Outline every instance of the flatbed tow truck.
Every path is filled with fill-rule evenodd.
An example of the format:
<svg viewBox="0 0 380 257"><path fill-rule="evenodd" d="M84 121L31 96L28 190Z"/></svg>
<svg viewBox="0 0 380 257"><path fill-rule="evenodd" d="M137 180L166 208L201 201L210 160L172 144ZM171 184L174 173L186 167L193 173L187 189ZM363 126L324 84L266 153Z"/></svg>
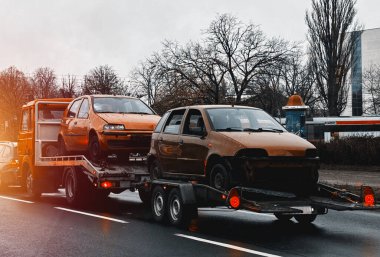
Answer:
<svg viewBox="0 0 380 257"><path fill-rule="evenodd" d="M151 180L146 165L146 158L137 156L122 164L111 158L108 164L96 164L87 159L84 155L58 156L58 142L57 138L60 126L61 119L39 120L39 110L48 108L59 111L64 110L71 100L65 99L46 99L32 101L23 107L23 117L19 137L19 151L20 173L18 177L19 182L24 186L30 196L38 197L41 193L55 191L61 187L65 188L67 202L74 205L108 196L110 192L120 193L128 189L133 191L137 188L141 200L151 208L154 220L161 222L167 220L173 225L182 226L188 225L191 220L197 216L197 208L202 207L217 207L222 206L237 210L241 209L261 213L272 213L280 220L288 220L293 217L300 223L312 223L318 215L326 214L329 209L341 211L348 210L371 210L380 209L380 205L376 203L374 192L371 187L363 186L360 195L319 183L305 196L289 192L276 191L261 188L236 186L227 191L221 191L207 185L191 181L157 179Z"/></svg>

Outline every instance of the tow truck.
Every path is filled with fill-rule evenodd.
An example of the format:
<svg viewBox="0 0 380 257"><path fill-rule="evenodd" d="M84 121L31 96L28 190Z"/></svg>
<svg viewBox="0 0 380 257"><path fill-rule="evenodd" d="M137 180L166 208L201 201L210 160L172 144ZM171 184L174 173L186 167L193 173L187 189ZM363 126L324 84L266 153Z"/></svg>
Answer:
<svg viewBox="0 0 380 257"><path fill-rule="evenodd" d="M18 148L19 163L20 167L18 176L18 181L30 197L39 197L41 193L56 192L58 188L65 188L66 194L66 198L69 204L77 205L90 199L99 199L99 197L106 197L111 193L120 193L125 190L135 188L135 184L148 179L149 175L145 167L145 160L143 156L130 156L128 162L121 163L115 158L110 157L108 163L95 163L91 161L84 155L79 155L59 156L58 143L58 134L60 129L62 114L72 99L60 98L62 99L38 99L30 102L22 107L22 119L19 133ZM43 114L43 110L48 110L51 117L48 119L44 119Z"/></svg>

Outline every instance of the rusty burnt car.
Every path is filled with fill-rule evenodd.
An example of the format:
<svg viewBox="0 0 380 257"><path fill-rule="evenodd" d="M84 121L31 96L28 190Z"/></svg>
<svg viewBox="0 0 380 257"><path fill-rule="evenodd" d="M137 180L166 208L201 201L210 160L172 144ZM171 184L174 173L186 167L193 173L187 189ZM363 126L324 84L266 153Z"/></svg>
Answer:
<svg viewBox="0 0 380 257"><path fill-rule="evenodd" d="M294 134L287 132L283 126L263 110L251 107L224 105L200 105L173 109L164 114L156 127L152 137L151 148L148 157L149 170L152 178L173 178L199 181L221 190L226 190L236 185L247 186L256 186L265 188L291 190L296 188L302 192L307 188L312 188L318 181L319 156L314 145Z"/></svg>
<svg viewBox="0 0 380 257"><path fill-rule="evenodd" d="M64 113L61 124L61 128L58 137L59 153L63 155L80 152L87 153L90 158L95 161L101 160L111 154L116 154L119 159L120 155L124 157L130 154L147 154L149 150L151 137L153 130L160 118L157 114L140 99L126 96L100 95L86 95L74 99L68 106Z"/></svg>

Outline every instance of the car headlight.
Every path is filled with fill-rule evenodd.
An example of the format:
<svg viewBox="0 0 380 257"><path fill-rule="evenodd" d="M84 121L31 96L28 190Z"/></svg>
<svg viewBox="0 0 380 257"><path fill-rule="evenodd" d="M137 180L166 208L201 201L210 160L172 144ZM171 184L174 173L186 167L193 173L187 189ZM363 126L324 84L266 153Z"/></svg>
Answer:
<svg viewBox="0 0 380 257"><path fill-rule="evenodd" d="M120 124L108 124L104 125L103 129L106 130L123 130L125 129L124 125Z"/></svg>

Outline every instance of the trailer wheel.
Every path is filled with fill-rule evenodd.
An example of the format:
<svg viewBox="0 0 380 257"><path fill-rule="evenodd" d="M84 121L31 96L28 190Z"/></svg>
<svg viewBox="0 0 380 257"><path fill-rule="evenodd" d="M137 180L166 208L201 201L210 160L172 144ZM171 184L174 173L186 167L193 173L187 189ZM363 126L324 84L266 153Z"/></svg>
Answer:
<svg viewBox="0 0 380 257"><path fill-rule="evenodd" d="M295 215L294 217L297 221L298 223L303 224L309 224L316 220L317 215L315 214L308 214L306 215Z"/></svg>
<svg viewBox="0 0 380 257"><path fill-rule="evenodd" d="M85 184L80 182L84 182L82 177L81 177L79 173L77 173L74 167L69 167L66 174L65 181L66 201L71 205L78 205L82 203L85 198L85 192L89 192L89 188L84 186ZM79 186L82 184L83 186Z"/></svg>
<svg viewBox="0 0 380 257"><path fill-rule="evenodd" d="M158 185L153 190L152 194L151 207L154 220L158 222L162 222L164 221L166 217L166 213L167 197L166 193L162 187Z"/></svg>
<svg viewBox="0 0 380 257"><path fill-rule="evenodd" d="M230 187L229 179L229 175L227 170L223 164L218 163L214 165L211 170L210 182L210 186L222 191L225 191L229 189Z"/></svg>
<svg viewBox="0 0 380 257"><path fill-rule="evenodd" d="M35 198L39 198L41 195L41 193L37 186L36 179L32 171L28 165L26 165L24 169L25 169L24 172L26 175L24 184L25 186L26 192L28 197Z"/></svg>
<svg viewBox="0 0 380 257"><path fill-rule="evenodd" d="M149 202L151 198L151 195L143 189L139 189L138 192L140 198L143 203L145 204Z"/></svg>
<svg viewBox="0 0 380 257"><path fill-rule="evenodd" d="M277 213L275 213L274 215L278 220L284 222L284 221L288 221L294 216L290 215L283 214Z"/></svg>
<svg viewBox="0 0 380 257"><path fill-rule="evenodd" d="M159 160L154 160L149 166L149 170L150 176L152 180L155 179L157 179L162 178L162 171L160 167L160 165L158 161Z"/></svg>
<svg viewBox="0 0 380 257"><path fill-rule="evenodd" d="M168 216L169 222L173 225L185 228L190 224L192 216L194 212L195 207L191 206L188 206L184 205L179 189L175 188L174 188L170 191L168 199Z"/></svg>

